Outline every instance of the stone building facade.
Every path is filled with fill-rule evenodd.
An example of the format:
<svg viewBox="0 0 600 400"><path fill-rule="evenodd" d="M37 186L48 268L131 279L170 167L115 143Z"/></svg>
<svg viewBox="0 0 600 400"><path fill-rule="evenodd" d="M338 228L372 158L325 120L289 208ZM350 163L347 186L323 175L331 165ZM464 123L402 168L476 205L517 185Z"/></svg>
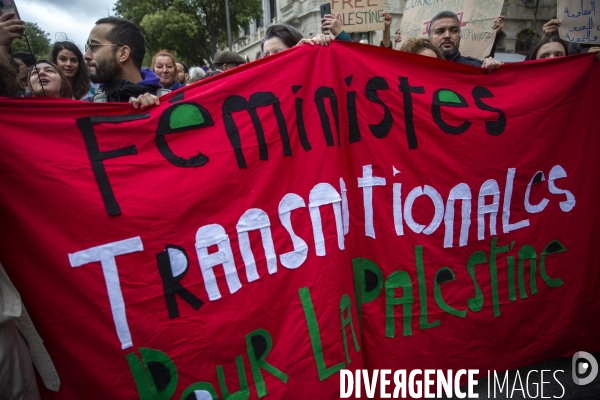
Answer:
<svg viewBox="0 0 600 400"><path fill-rule="evenodd" d="M289 24L295 27L307 38L312 36L320 31L320 13L319 8L323 0L262 0L263 16L258 20L254 21L243 31L234 39L233 50L242 56L246 56L250 60L255 60L261 55L261 41L267 27L273 24ZM539 2L537 17L537 30L540 34L542 25L549 20L556 17L556 2L549 0L507 0L504 5L503 14L505 18L505 24L497 51L502 52L526 54L533 43L528 31L533 28L534 15L531 9L535 8L536 2ZM392 38L395 31L399 29L406 0L385 0L386 9L394 16L391 28ZM382 38L382 31L376 32L365 32L352 34L354 40L372 44L379 44Z"/></svg>

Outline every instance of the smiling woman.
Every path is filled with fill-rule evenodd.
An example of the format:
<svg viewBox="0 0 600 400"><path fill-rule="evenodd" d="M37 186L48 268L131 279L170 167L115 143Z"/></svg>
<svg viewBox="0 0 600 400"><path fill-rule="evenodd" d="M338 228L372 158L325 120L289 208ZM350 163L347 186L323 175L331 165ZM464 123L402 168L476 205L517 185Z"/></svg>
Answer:
<svg viewBox="0 0 600 400"><path fill-rule="evenodd" d="M90 81L81 51L74 43L67 41L55 42L50 52L49 60L60 67L65 76L68 80L72 88L74 98L79 99L88 100L93 97L90 91Z"/></svg>
<svg viewBox="0 0 600 400"><path fill-rule="evenodd" d="M159 76L161 86L166 89L173 90L183 87L183 85L176 81L177 75L175 58L172 54L165 50L162 50L155 54L152 61L152 68L156 75Z"/></svg>
<svg viewBox="0 0 600 400"><path fill-rule="evenodd" d="M68 98L72 98L72 91L68 80L58 66L46 60L40 60L29 69L28 84L30 89L34 97L45 97Z"/></svg>

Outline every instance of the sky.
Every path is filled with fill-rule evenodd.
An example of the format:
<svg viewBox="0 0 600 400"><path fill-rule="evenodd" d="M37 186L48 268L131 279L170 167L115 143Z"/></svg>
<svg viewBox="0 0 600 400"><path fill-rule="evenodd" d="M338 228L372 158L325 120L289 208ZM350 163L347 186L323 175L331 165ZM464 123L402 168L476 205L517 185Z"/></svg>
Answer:
<svg viewBox="0 0 600 400"><path fill-rule="evenodd" d="M36 23L45 32L50 34L51 43L60 40L65 40L65 34L67 39L73 42L83 51L84 45L90 31L94 26L96 21L101 18L114 14L113 9L116 0L15 0L21 19L27 22Z"/></svg>

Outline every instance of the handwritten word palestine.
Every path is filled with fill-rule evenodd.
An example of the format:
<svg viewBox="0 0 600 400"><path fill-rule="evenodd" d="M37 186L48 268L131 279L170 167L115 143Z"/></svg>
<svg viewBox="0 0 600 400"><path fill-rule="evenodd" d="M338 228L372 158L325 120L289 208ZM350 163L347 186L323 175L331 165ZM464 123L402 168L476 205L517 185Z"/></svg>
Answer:
<svg viewBox="0 0 600 400"><path fill-rule="evenodd" d="M316 318L314 306L309 289L305 286L298 291L307 326L314 359L320 381L326 380L341 370L340 398L349 398L354 392L356 399L361 397L361 376L364 383L365 394L369 399L375 396L376 369L372 380L368 378L365 370L356 370L354 375L346 369L351 362L351 353L357 354L361 351L355 327L356 323L350 310L354 306L347 292L341 296L339 309L341 328L340 345L344 348L345 358L327 362L324 357L319 325L324 326ZM385 305L380 305L386 316L385 336L393 338L396 318L404 321L404 337L411 334L412 305L413 299L411 280L406 271L393 271L385 280L379 266L368 259L356 258L352 260L354 271L356 306L360 325L362 325L362 306L375 300L381 292L385 292ZM223 365L218 365L215 370L220 389L225 399L238 395L247 399L253 386L259 398L268 394L264 372L276 379L269 379L272 385L286 385L289 375L266 360L274 346L271 334L266 329L257 329L245 336L246 352L255 385L249 385L244 362L244 353L234 358L239 382L239 391L231 393L226 381ZM162 399L169 399L175 391L178 381L178 370L170 356L158 349L139 348L140 359L133 352L126 355L141 399L150 399L152 391L158 391ZM387 370L381 370L381 398L397 397L402 392L402 398L406 397L407 387L411 396L421 398L423 388L428 393L428 384L435 385L430 379L433 370L396 371L393 375L394 395L384 395L386 385L391 382L384 377ZM527 297L526 286L530 287L532 296L537 293L535 251L530 245L523 245L519 251L518 287L521 298ZM455 280L454 273L447 267L441 267L435 277L435 300L442 311L464 318L467 310L457 310L445 302L441 290L441 285ZM421 307L420 328L427 329L440 325L440 320L428 322L425 284L423 278L422 246L415 246ZM438 371L437 392L439 397L443 389L448 396L453 391L460 397L465 397L460 388L460 378L467 375L467 371L461 369L454 374ZM480 311L483 305L483 297L475 276L474 266L487 261L483 252L479 251L472 255L467 264L473 281L475 296L466 302L471 311ZM546 270L546 256L567 251L558 241L552 241L543 249L539 262L539 274L549 287L562 286L560 278L550 278ZM186 400L194 400L200 398L219 398L214 385L207 381L199 381L187 387L180 398ZM508 254L509 284L509 301L516 301L514 269L516 259ZM496 246L497 238L493 238L490 250L490 266L495 265L497 257L502 253L508 253L514 242L509 246ZM525 285L524 260L530 265L530 285ZM469 370L469 394L477 384L472 377L479 371ZM494 315L499 316L499 304L496 291L494 298ZM496 273L490 270L493 290L498 288ZM396 306L404 314L397 318L395 314ZM402 289L402 297L396 297L396 289ZM495 383L502 389L494 372ZM156 382L162 382L160 389ZM542 374L541 384L545 383Z"/></svg>
<svg viewBox="0 0 600 400"><path fill-rule="evenodd" d="M383 13L382 9L376 11L354 12L346 13L342 14L343 22L343 26L360 25L367 24L382 23L384 22L382 13Z"/></svg>

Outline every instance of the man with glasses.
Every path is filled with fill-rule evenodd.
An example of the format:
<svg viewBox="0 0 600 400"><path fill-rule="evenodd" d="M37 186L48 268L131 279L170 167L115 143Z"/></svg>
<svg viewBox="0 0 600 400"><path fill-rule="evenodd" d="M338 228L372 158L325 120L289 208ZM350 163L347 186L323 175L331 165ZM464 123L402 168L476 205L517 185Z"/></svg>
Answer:
<svg viewBox="0 0 600 400"><path fill-rule="evenodd" d="M157 95L164 94L159 82L159 78L151 69L142 69L141 67L145 53L145 40L139 26L129 21L114 17L99 19L92 30L86 43L84 59L88 68L89 77L92 82L102 84L102 92L95 94L94 101L105 102L127 102L132 97L137 97L146 93Z"/></svg>

